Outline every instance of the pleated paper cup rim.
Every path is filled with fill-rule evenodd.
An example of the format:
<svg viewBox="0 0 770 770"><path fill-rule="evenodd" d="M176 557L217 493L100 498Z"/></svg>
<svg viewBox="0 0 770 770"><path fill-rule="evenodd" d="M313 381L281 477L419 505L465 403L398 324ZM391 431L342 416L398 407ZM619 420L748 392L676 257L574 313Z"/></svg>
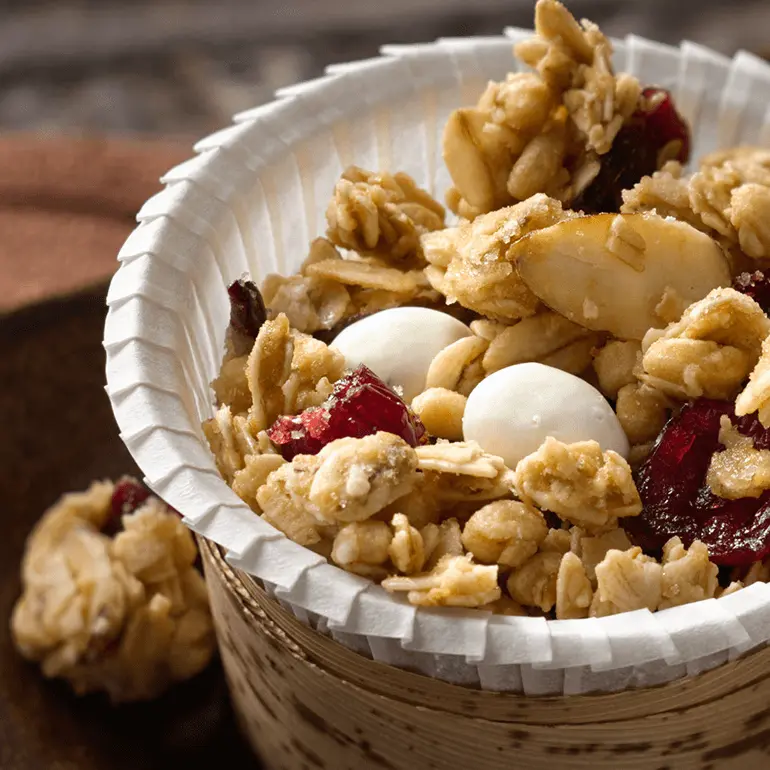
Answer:
<svg viewBox="0 0 770 770"><path fill-rule="evenodd" d="M446 39L416 46L386 46L376 59L329 67L323 77L280 90L275 102L235 115L234 124L196 143L197 155L164 175L164 189L141 207L138 226L119 252L120 267L110 285L104 343L107 354L107 390L123 439L151 488L181 512L188 527L228 550L228 562L256 578L292 613L351 647L391 664L426 669L435 676L502 690L516 667L516 686L529 693L570 693L649 684L709 669L770 641L770 586L760 582L729 596L653 613L643 610L610 617L570 620L500 616L476 610L416 608L365 579L346 572L289 539L253 513L221 480L199 424L214 412L209 384L220 368L227 314L225 285L243 273L295 272L311 238L321 233L323 206L341 169L352 162L365 167L407 171L435 195L444 191L449 178L441 163L440 128L450 107L474 102L486 82L516 69L510 44L533 34L513 27L497 38ZM672 90L679 107L692 124L695 151L699 156L719 147L770 143L770 66L746 52L729 59L690 42L675 48L631 36L615 43L615 67ZM333 156L316 179L303 174L325 146ZM371 119L377 137L362 136L360 122ZM404 105L405 116L387 106Z"/></svg>

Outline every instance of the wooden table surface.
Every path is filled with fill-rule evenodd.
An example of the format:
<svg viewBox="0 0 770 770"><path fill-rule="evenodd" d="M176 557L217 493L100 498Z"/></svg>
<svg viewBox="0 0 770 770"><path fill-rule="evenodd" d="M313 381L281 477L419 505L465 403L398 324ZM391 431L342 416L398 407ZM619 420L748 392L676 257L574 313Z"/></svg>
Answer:
<svg viewBox="0 0 770 770"><path fill-rule="evenodd" d="M158 187L154 179L185 149L98 141L101 172L86 169L80 173L83 183L67 186L73 159L88 160L82 144L26 145L26 167L49 168L34 187L27 177L28 186L10 203L8 174L0 180L0 292L9 311L0 316L0 522L0 769L5 770L192 770L208 768L223 760L236 769L255 770L258 766L236 731L220 664L154 703L113 708L102 697L75 698L63 684L44 680L35 667L18 658L11 643L7 620L19 592L19 565L25 538L41 512L63 492L85 488L92 479L136 471L119 437L104 389L104 352L101 345L107 277L114 269L116 248L132 227L132 212ZM37 225L15 240L16 253L8 247L16 223L34 211ZM121 192L106 169L134 168ZM0 162L11 167L13 154L0 138ZM13 275L35 275L22 292ZM76 283L98 284L90 290L71 293ZM60 296L29 305L29 298ZM113 196L99 194L106 184Z"/></svg>

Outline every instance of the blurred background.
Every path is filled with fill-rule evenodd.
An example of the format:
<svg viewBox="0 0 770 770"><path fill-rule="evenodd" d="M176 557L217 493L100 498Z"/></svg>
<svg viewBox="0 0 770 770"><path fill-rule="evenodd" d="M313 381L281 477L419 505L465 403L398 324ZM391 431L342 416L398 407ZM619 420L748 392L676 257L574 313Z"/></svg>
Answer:
<svg viewBox="0 0 770 770"><path fill-rule="evenodd" d="M317 75L330 63L373 56L383 43L428 41L440 36L498 34L506 24L531 26L533 0L132 0L0 0L0 130L129 132L199 136L225 123L233 113L269 99L275 88ZM687 38L730 54L741 48L764 54L770 49L770 1L761 0L573 0L567 4L576 15L590 17L612 35L637 34L672 43Z"/></svg>

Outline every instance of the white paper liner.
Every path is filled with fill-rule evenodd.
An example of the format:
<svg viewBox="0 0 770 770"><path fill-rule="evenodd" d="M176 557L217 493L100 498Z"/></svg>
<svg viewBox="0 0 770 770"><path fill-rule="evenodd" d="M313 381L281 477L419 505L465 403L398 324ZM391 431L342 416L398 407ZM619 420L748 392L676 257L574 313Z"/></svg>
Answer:
<svg viewBox="0 0 770 770"><path fill-rule="evenodd" d="M759 583L730 596L656 613L641 611L600 619L565 621L496 616L475 611L417 609L366 580L346 573L291 541L253 514L219 477L199 424L213 413L209 383L218 373L229 311L225 285L247 270L259 281L268 272L295 273L306 253L309 240L323 231L326 201L342 169L353 162L365 167L406 171L439 198L451 183L441 158L441 132L451 110L474 102L488 82L520 67L511 55L511 44L532 34L526 30L508 29L502 38L443 39L432 44L386 47L381 58L330 67L325 76L281 90L275 102L238 114L235 124L199 141L196 156L164 175L165 188L141 208L138 227L118 254L121 265L110 287L104 341L107 352L107 387L122 437L153 489L178 510L192 529L228 549L230 563L258 578L271 595L300 620L359 653L452 682L531 695L575 694L651 686L712 668L770 640L770 586ZM739 143L770 144L770 66L745 52L729 59L689 42L674 48L631 36L616 43L615 67L673 90L682 113L693 125L695 155Z"/></svg>

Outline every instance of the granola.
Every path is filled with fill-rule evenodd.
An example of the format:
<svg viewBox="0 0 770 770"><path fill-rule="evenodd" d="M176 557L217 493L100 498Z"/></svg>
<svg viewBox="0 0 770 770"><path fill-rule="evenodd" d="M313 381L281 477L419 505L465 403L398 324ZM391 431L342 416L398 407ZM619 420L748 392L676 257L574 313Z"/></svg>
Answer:
<svg viewBox="0 0 770 770"><path fill-rule="evenodd" d="M542 513L536 509L523 503L514 501L498 501L486 505L473 514L465 525L462 535L462 544L480 563L497 563L507 567L519 567L537 552L538 548L548 533L548 528Z"/></svg>
<svg viewBox="0 0 770 770"><path fill-rule="evenodd" d="M440 295L432 289L428 280L421 268L424 260L390 262L382 256L362 256L356 252L341 253L327 238L317 238L311 243L309 253L297 275L286 277L274 274L268 275L262 283L262 292L273 319L284 313L295 330L305 333L328 332L354 317L412 303L434 303L439 301Z"/></svg>
<svg viewBox="0 0 770 770"><path fill-rule="evenodd" d="M474 564L468 555L443 557L430 573L417 575L410 577L390 577L383 580L382 585L388 592L408 592L408 599L413 604L425 606L479 607L494 601L500 598L500 589L497 582L497 566L485 566Z"/></svg>
<svg viewBox="0 0 770 770"><path fill-rule="evenodd" d="M596 26L586 21L578 24L564 6L554 0L542 0L537 4L535 19L536 37L517 45L515 54L536 72L511 74L502 82L490 82L475 107L461 109L452 114L444 131L443 155L455 186L446 197L450 207L461 215L470 218L525 199L541 191L568 203L581 194L600 172L602 155L608 153L623 124L639 106L642 88L633 76L614 74L611 63L612 45Z"/></svg>
<svg viewBox="0 0 770 770"><path fill-rule="evenodd" d="M426 388L454 391L465 397L475 388L484 377L486 373L482 365L482 357L487 350L489 342L483 338L475 336L470 336L458 340L444 348L431 362L426 379Z"/></svg>
<svg viewBox="0 0 770 770"><path fill-rule="evenodd" d="M654 559L643 554L639 547L633 547L624 551L610 550L595 569L597 586L590 609L590 616L598 617L645 608L655 610L661 602L663 585L662 568Z"/></svg>
<svg viewBox="0 0 770 770"><path fill-rule="evenodd" d="M609 342L595 353L593 360L593 365L601 392L610 399L617 399L619 391L625 386L633 384L637 381L635 369L638 361L641 357L641 346L638 342L614 340Z"/></svg>
<svg viewBox="0 0 770 770"><path fill-rule="evenodd" d="M658 435L665 424L673 405L672 400L661 391L645 382L636 382L622 386L619 390L616 397L616 412L618 419L632 445L641 445L653 439Z"/></svg>
<svg viewBox="0 0 770 770"><path fill-rule="evenodd" d="M559 569L563 555L557 552L550 551L537 553L517 569L512 572L507 581L506 587L511 597L522 605L539 608L543 612L548 612L555 606L557 598L557 584Z"/></svg>
<svg viewBox="0 0 770 770"><path fill-rule="evenodd" d="M605 557L610 550L626 551L633 546L624 530L620 527L603 534L594 536L587 536L577 528L573 528L576 549L581 559L587 575L595 586L596 580L596 566L603 561Z"/></svg>
<svg viewBox="0 0 770 770"><path fill-rule="evenodd" d="M411 525L421 530L428 524L439 524L441 516L441 504L434 492L434 485L426 480L425 473L417 476L410 491L383 508L375 517L389 522L396 513L403 513L407 518Z"/></svg>
<svg viewBox="0 0 770 770"><path fill-rule="evenodd" d="M691 209L688 180L682 176L683 172L682 165L676 161L669 161L658 171L649 176L644 177L632 188L622 192L623 203L620 209L621 213L631 213L654 212L663 217L671 217L688 223L699 229L704 229L705 225L699 216Z"/></svg>
<svg viewBox="0 0 770 770"><path fill-rule="evenodd" d="M467 398L462 394L440 387L430 387L412 401L412 409L421 420L430 434L442 438L455 441L460 441L463 435L462 426L462 420Z"/></svg>
<svg viewBox="0 0 770 770"><path fill-rule="evenodd" d="M548 438L538 451L519 461L514 474L514 482L517 493L522 500L532 502L542 509L555 513L563 520L581 527L590 532L599 532L617 526L617 518L638 515L641 511L641 502L628 465L624 459L611 450L603 452L597 442L591 441L566 445L553 438Z"/></svg>
<svg viewBox="0 0 770 770"><path fill-rule="evenodd" d="M389 549L393 535L387 524L380 521L361 521L347 524L341 528L334 538L331 554L331 561L349 571L363 576L382 579L388 574L384 566L389 557Z"/></svg>
<svg viewBox="0 0 770 770"><path fill-rule="evenodd" d="M706 479L708 485L714 494L720 497L733 500L750 497L757 498L770 488L770 449L755 449L753 438L741 434L733 425L729 417L725 415L721 419L720 423L719 441L725 448L712 456Z"/></svg>
<svg viewBox="0 0 770 770"><path fill-rule="evenodd" d="M455 109L445 125L442 150L453 184L445 199L459 218L446 227L444 207L407 174L348 167L331 192L325 237L315 239L296 276L267 276L260 290L241 281L241 303L253 298L255 312L232 315L219 377L212 383L217 410L202 426L221 476L257 516L345 570L370 578L416 605L477 607L491 612L574 620L645 608L653 611L730 593L770 576L770 536L756 531L740 555L720 551L738 519L762 521L770 487L770 335L770 278L755 270L770 256L770 151L750 146L719 150L685 173L691 135L668 93L612 69L612 44L592 22L575 20L557 0L538 0L533 38L517 44L515 54L529 69L489 83L475 105ZM689 531L657 540L649 519L690 504L671 494L651 504L650 469L664 467L666 480L711 440L707 463L702 460L696 498L724 517L698 539ZM429 350L414 388L388 362L360 368L370 347L390 361L413 342L405 333L378 336L377 312L408 305L417 313L408 334L427 334L420 313L465 324L450 344ZM665 445L670 431L695 408L700 421L673 449ZM351 353L336 335L365 316ZM718 564L741 564L720 586ZM573 394L580 417L564 417ZM547 392L559 369L559 393ZM518 371L523 387L504 377ZM597 400L580 402L580 388Z"/></svg>
<svg viewBox="0 0 770 770"><path fill-rule="evenodd" d="M663 609L714 597L718 584L717 578L718 566L710 562L708 550L704 544L696 540L686 550L679 538L675 536L664 547L662 565L662 599L657 609Z"/></svg>
<svg viewBox="0 0 770 770"><path fill-rule="evenodd" d="M419 530L411 525L408 518L402 514L395 514L391 522L393 530L393 537L388 548L388 553L395 568L400 572L406 574L413 574L419 572L425 564L426 558L425 547L422 535Z"/></svg>
<svg viewBox="0 0 770 770"><path fill-rule="evenodd" d="M338 182L327 211L328 230L326 235L333 244L365 255L379 256L390 262L411 261L418 263L422 260L419 236L423 233L441 229L444 225L444 209L428 193L416 186L413 180L406 174L373 173L351 165L343 174Z"/></svg>
<svg viewBox="0 0 770 770"><path fill-rule="evenodd" d="M624 192L623 212L655 211L662 216L673 216L689 223L721 240L725 246L751 259L762 259L770 257L770 170L770 153L764 148L738 147L716 152L700 160L700 169L689 177L683 177L681 165L674 162L663 167L661 171L643 179L631 190Z"/></svg>
<svg viewBox="0 0 770 770"><path fill-rule="evenodd" d="M736 414L741 417L756 412L763 427L770 427L770 336L766 336L762 343L761 356L751 373L749 382L736 399Z"/></svg>
<svg viewBox="0 0 770 770"><path fill-rule="evenodd" d="M590 343L586 349L584 359L577 371L583 371L591 362L590 352L596 340L588 330L551 311L545 311L524 319L504 329L490 342L482 361L484 371L488 374L518 363L535 361L545 363L556 353L565 349L577 340L591 336Z"/></svg>
<svg viewBox="0 0 770 770"><path fill-rule="evenodd" d="M508 253L512 244L533 230L543 228L575 215L563 210L560 203L542 194L538 194L518 204L477 217L474 221L423 236L422 241L425 257L429 264L426 274L432 286L446 297L448 304L456 302L493 320L508 322L533 315L539 307L539 301L529 290L518 275Z"/></svg>
<svg viewBox="0 0 770 770"><path fill-rule="evenodd" d="M581 559L572 552L568 552L562 557L557 575L556 590L556 619L576 619L588 617L589 611L593 598L593 589L586 573L586 569Z"/></svg>
<svg viewBox="0 0 770 770"><path fill-rule="evenodd" d="M461 528L457 518L449 518L442 521L440 525L427 525L421 532L425 549L426 559L425 570L431 570L445 557L449 556L453 557L462 556L465 552L461 537Z"/></svg>
<svg viewBox="0 0 770 770"><path fill-rule="evenodd" d="M244 459L244 467L233 474L232 487L233 491L256 512L260 513L260 509L256 499L257 492L266 482L271 473L285 464L285 461L278 453L258 453L247 455Z"/></svg>
<svg viewBox="0 0 770 770"><path fill-rule="evenodd" d="M319 463L316 457L300 455L290 463L285 463L267 476L266 482L257 489L256 500L263 519L301 545L312 546L322 540L325 532L324 523L318 520L310 511L309 494L313 477Z"/></svg>
<svg viewBox="0 0 770 770"><path fill-rule="evenodd" d="M44 515L28 539L22 569L23 592L14 610L11 627L15 644L23 656L39 663L45 676L65 678L78 695L104 690L114 703L155 698L174 683L192 677L208 665L216 648L204 579L193 565L198 554L191 533L159 499L150 496L122 516L122 522L114 521L116 495L128 484L139 486L133 479L117 483L95 481L87 491L66 495ZM117 523L123 525L113 538L103 531Z"/></svg>
<svg viewBox="0 0 770 770"><path fill-rule="evenodd" d="M758 304L749 297L733 289L715 289L706 297L690 306L679 321L672 324L662 331L650 329L643 342L643 381L674 398L684 399L701 397L727 399L735 396L744 380L758 362L763 342L770 332L770 321Z"/></svg>
<svg viewBox="0 0 770 770"><path fill-rule="evenodd" d="M513 475L501 458L484 452L476 442L439 442L432 446L417 447L418 466L423 473L428 483L433 485L435 494L443 503L482 502L509 497L513 487Z"/></svg>
<svg viewBox="0 0 770 770"><path fill-rule="evenodd" d="M294 340L288 318L281 313L275 320L266 322L261 328L247 361L247 379L252 398L249 419L250 428L256 433L269 427L279 415L284 412L285 402L283 386L289 379L294 349Z"/></svg>
<svg viewBox="0 0 770 770"><path fill-rule="evenodd" d="M550 528L546 536L539 545L540 552L546 552L550 551L563 554L569 552L573 547L573 538L572 533L578 528L571 528L573 530Z"/></svg>
<svg viewBox="0 0 770 770"><path fill-rule="evenodd" d="M284 531L283 526L305 529L304 537L316 538L313 532L318 526L364 521L410 491L416 482L418 459L414 450L400 438L388 433L381 432L361 439L345 438L328 443L317 455L299 455L269 475L264 486L259 489L257 499L266 519Z"/></svg>
<svg viewBox="0 0 770 770"><path fill-rule="evenodd" d="M214 418L204 422L202 426L212 453L215 457L217 468L221 475L231 484L236 472L243 468L244 464L243 452L238 444L237 438L239 431L235 424L230 406L223 404L218 410ZM249 424L244 421L243 429L250 434Z"/></svg>
<svg viewBox="0 0 770 770"><path fill-rule="evenodd" d="M332 329L346 317L354 312L349 290L343 284L310 275L306 272L313 263L331 260L341 260L342 256L326 238L317 238L311 243L308 256L297 275L286 277L275 274L268 275L263 282L261 288L264 300L274 317L282 313L287 316L293 328L306 333Z"/></svg>
<svg viewBox="0 0 770 770"><path fill-rule="evenodd" d="M218 376L212 383L212 388L214 392L217 404L221 406L228 406L234 414L239 414L249 410L252 398L247 379L246 368L248 356L244 355L227 359L223 363Z"/></svg>

